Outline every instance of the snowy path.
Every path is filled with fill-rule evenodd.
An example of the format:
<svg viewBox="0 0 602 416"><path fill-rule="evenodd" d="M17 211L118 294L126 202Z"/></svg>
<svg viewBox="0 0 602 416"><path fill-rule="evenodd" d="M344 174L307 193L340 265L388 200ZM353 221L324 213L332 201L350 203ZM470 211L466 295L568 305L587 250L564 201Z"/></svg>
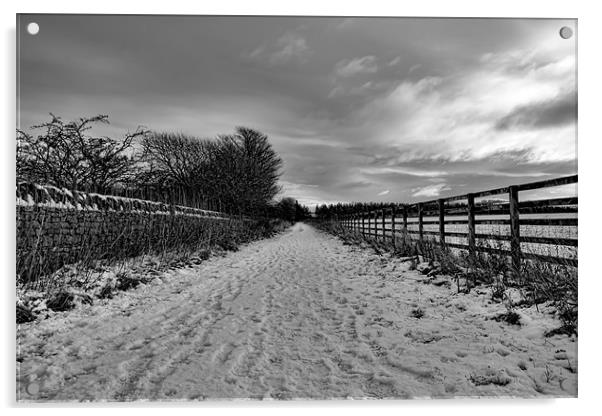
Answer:
<svg viewBox="0 0 602 416"><path fill-rule="evenodd" d="M478 395L527 396L546 394L569 396L576 395L576 343L563 336L544 339L542 333L555 323L545 314L524 317L534 323L521 328L486 319L486 315L503 310L503 305L487 305L488 295L456 295L452 289L419 283L420 273L408 270L408 263L377 256L359 248L343 245L341 241L304 224L298 224L282 235L246 246L238 252L211 259L198 266L168 273L160 284L153 283L102 302L21 327L21 372L17 386L20 400L171 400L217 398L261 398L430 397ZM418 305L426 311L422 320L412 317L410 311Z"/></svg>

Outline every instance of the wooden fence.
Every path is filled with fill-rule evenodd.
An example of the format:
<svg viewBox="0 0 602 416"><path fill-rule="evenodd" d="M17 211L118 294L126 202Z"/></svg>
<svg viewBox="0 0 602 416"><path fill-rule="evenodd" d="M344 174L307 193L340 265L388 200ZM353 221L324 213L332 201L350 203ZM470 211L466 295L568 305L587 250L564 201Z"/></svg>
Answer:
<svg viewBox="0 0 602 416"><path fill-rule="evenodd" d="M519 270L522 259L529 259L577 266L576 249L578 245L577 228L578 197L527 200L520 201L519 192L529 191L578 183L578 175L565 177L427 201L413 204L401 204L375 211L348 213L338 219L346 228L377 239L390 240L395 247L398 238L411 238L423 242L426 238L451 248L467 250L471 253L482 252L506 255L511 258L513 270ZM556 247L556 254L543 254L523 249L525 245ZM477 202L480 198L495 196L498 200ZM496 242L502 247L491 247L490 241ZM496 225L499 232L491 232ZM484 231L479 228L489 228Z"/></svg>

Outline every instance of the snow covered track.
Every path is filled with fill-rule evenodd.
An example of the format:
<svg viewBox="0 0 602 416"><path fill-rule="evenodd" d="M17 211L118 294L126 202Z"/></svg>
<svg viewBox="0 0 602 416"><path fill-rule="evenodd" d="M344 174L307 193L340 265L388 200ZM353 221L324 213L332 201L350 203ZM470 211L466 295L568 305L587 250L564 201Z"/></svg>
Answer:
<svg viewBox="0 0 602 416"><path fill-rule="evenodd" d="M408 270L408 263L377 256L360 248L343 245L341 241L304 224L298 224L285 233L269 240L255 242L228 256L212 259L198 266L169 273L160 281L119 295L111 300L58 315L37 323L19 326L20 365L17 383L18 400L193 400L227 398L392 398L494 395L509 396L576 396L577 373L576 343L563 335L545 339L542 332L557 325L549 315L529 310L519 310L526 325L519 327L486 319L504 310L503 305L489 304L487 294L456 295L451 288L422 284L419 272ZM413 317L411 311L419 306L426 314L420 319Z"/></svg>

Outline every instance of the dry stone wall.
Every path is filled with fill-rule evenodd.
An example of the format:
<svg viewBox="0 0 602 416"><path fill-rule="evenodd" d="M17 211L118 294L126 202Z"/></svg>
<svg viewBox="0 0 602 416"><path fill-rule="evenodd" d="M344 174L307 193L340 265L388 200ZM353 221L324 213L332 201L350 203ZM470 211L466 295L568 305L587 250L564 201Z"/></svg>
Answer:
<svg viewBox="0 0 602 416"><path fill-rule="evenodd" d="M149 201L71 191L33 184L19 184L17 188L16 226L17 246L17 272L24 278L55 270L65 264L84 260L136 256L143 253L160 251L178 246L213 245L228 238L234 232L245 228L252 221L238 218L231 218L221 213Z"/></svg>

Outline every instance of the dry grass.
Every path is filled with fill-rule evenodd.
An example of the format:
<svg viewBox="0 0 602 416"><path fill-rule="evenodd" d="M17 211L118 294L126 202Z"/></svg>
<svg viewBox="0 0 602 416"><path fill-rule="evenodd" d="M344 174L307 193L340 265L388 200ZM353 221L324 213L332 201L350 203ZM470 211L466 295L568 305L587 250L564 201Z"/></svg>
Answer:
<svg viewBox="0 0 602 416"><path fill-rule="evenodd" d="M113 245L114 250L101 258L97 258L83 250L82 259L72 264L64 265L58 269L37 267L33 270L27 270L27 264L38 264L25 258L18 259L20 272L30 278L24 280L17 275L18 323L31 321L36 313L35 307L42 302L48 309L59 311L71 309L79 303L89 303L94 298L111 298L116 292L128 290L149 282L160 275L164 271L199 264L215 253L237 250L240 245L256 240L272 236L288 228L290 223L279 220L229 221L226 226L214 227L211 222L207 222L208 227L179 234L173 233L169 239L158 244L141 239L136 247L131 247L131 241L116 240ZM45 253L33 252L27 256L41 256ZM94 253L91 247L89 253Z"/></svg>

